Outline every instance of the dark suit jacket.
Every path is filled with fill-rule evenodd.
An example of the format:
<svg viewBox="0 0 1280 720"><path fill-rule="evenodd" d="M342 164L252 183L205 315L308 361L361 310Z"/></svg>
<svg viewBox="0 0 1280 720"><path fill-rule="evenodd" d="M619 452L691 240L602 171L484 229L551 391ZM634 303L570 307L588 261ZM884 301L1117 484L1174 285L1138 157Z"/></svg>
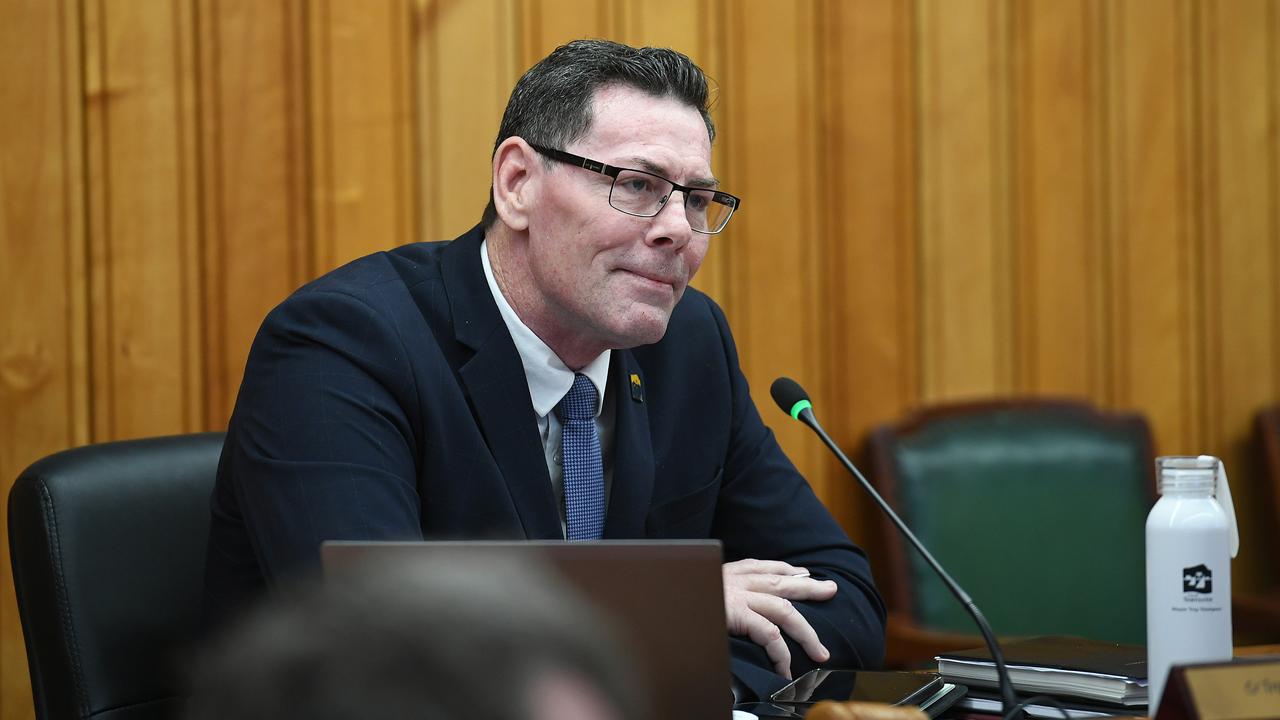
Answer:
<svg viewBox="0 0 1280 720"><path fill-rule="evenodd" d="M318 545L325 539L561 538L561 526L521 362L484 277L479 255L483 231L479 226L453 242L413 244L357 260L301 288L268 315L253 344L218 471L206 581L207 615L217 619L286 573L318 567ZM609 379L616 409L612 486L604 531L605 538L716 538L723 542L726 562L746 557L782 559L838 582L841 591L831 602L797 603L832 653L831 667L867 667L881 663L884 611L863 553L852 544L781 450L751 400L725 318L713 301L690 287L674 310L665 338L653 345L613 353ZM771 666L761 648L734 638L734 673L756 691L777 685L781 679L752 669ZM793 672L796 676L814 666L793 643ZM639 392L633 394L632 374L640 378Z"/></svg>

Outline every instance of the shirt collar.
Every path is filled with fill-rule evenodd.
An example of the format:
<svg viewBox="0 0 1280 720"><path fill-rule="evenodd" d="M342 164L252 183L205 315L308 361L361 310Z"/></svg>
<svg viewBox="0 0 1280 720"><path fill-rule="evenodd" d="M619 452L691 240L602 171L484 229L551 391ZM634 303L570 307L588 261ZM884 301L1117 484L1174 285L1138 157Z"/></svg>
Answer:
<svg viewBox="0 0 1280 720"><path fill-rule="evenodd" d="M487 283L518 352L525 372L533 408L540 418L548 415L572 387L575 374L518 316L506 300L495 279L487 251L487 240L483 240L480 247L482 265ZM597 390L596 416L600 415L606 389L611 350L606 349L579 372L587 376Z"/></svg>

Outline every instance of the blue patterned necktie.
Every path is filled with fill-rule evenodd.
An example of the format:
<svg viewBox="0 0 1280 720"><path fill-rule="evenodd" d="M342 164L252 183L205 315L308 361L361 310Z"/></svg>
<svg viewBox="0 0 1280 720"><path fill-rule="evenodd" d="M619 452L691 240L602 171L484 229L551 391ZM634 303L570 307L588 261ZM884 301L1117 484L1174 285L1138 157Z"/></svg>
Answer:
<svg viewBox="0 0 1280 720"><path fill-rule="evenodd" d="M600 442L595 423L597 392L589 377L576 373L572 387L556 407L556 412L562 423L563 486L568 540L593 540L601 538L604 524L604 492L603 471Z"/></svg>

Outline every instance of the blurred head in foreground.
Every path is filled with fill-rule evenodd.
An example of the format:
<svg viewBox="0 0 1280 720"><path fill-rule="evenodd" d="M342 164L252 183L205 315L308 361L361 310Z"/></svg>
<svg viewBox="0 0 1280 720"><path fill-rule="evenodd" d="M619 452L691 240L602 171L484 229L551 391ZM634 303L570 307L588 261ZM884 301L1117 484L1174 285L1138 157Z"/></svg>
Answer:
<svg viewBox="0 0 1280 720"><path fill-rule="evenodd" d="M356 568L318 585L299 586L279 593L215 641L196 665L188 720L256 720L381 718L387 720L441 720L459 718L503 720L633 720L641 710L628 667L604 619L544 569L506 563L474 563L460 568L414 560Z"/></svg>

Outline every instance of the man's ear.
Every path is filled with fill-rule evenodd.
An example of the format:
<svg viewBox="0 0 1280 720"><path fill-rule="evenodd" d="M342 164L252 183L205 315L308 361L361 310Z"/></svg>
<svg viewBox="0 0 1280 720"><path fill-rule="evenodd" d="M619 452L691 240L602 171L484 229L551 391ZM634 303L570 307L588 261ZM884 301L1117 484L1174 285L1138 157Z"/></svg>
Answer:
<svg viewBox="0 0 1280 720"><path fill-rule="evenodd" d="M509 137L499 145L493 157L492 182L495 209L502 222L514 231L523 231L529 227L529 212L533 197L533 176L536 172L537 154L521 137Z"/></svg>

